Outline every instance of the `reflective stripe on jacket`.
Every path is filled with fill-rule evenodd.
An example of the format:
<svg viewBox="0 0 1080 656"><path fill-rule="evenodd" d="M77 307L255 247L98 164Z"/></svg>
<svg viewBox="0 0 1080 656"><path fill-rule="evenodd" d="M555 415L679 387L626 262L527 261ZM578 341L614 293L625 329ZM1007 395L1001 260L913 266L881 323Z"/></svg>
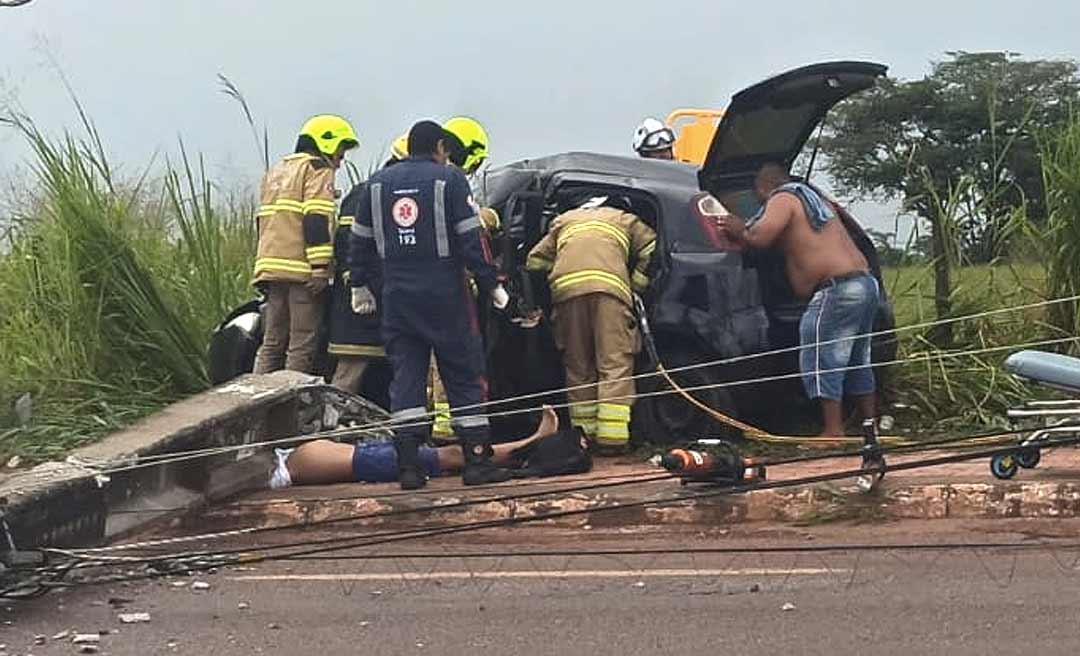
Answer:
<svg viewBox="0 0 1080 656"><path fill-rule="evenodd" d="M553 301L557 303L587 294L600 292L612 295L632 305L632 292L644 290L648 284L647 270L655 245L655 232L636 216L614 208L602 207L598 208L572 210L555 218L547 234L529 253L526 266L530 270L547 271Z"/></svg>
<svg viewBox="0 0 1080 656"><path fill-rule="evenodd" d="M256 218L258 229L258 247L254 273L256 282L276 280L303 282L314 276L329 278L333 248L331 236L331 222L336 210L334 199L334 168L325 158L305 153L297 153L283 158L266 173L261 183L260 202Z"/></svg>

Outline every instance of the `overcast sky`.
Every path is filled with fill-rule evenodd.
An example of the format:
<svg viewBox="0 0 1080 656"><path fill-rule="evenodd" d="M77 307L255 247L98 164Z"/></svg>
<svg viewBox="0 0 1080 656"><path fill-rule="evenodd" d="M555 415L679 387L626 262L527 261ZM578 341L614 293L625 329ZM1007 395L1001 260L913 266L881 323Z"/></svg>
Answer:
<svg viewBox="0 0 1080 656"><path fill-rule="evenodd" d="M893 76L918 77L947 50L1013 50L1032 57L1080 57L1080 2L1069 0L994 3L955 0L754 2L664 0L649 2L567 0L445 2L410 0L214 0L38 0L18 9L0 9L0 98L14 99L48 132L76 125L76 117L56 71L58 64L97 124L115 160L136 171L157 151L174 152L177 136L208 157L213 175L231 183L256 181L261 170L256 149L236 104L218 91L216 75L223 72L243 90L259 122L268 125L275 156L291 148L297 128L311 113L332 112L348 116L361 134L362 147L350 157L363 168L381 157L390 140L417 119L465 113L479 118L490 130L493 163L577 148L629 154L633 128L646 114L662 117L678 106L722 107L732 93L767 76L799 65L827 59L869 59L890 65ZM0 172L8 171L26 156L18 141L0 131ZM873 224L889 223L887 212L870 210Z"/></svg>

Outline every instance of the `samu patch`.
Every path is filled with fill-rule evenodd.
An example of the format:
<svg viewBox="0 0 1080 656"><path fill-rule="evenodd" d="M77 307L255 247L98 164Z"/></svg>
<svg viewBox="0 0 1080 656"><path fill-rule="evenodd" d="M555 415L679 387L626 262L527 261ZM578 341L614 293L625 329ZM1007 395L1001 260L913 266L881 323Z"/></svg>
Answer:
<svg viewBox="0 0 1080 656"><path fill-rule="evenodd" d="M409 197L404 197L396 200L392 207L391 214L394 221L400 228L410 228L416 223L419 218L419 207L416 201Z"/></svg>

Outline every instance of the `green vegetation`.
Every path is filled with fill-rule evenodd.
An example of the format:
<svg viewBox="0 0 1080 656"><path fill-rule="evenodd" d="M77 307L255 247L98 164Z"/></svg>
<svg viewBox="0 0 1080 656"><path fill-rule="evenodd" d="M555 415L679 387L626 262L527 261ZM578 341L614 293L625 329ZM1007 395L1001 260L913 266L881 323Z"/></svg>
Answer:
<svg viewBox="0 0 1080 656"><path fill-rule="evenodd" d="M1005 410L1040 392L1004 374L1000 366L1009 351L1001 351L955 358L933 357L952 351L965 351L1036 342L1061 336L1045 322L1050 308L1044 307L1017 312L1009 312L957 323L953 327L954 348L948 351L935 347L932 328L903 331L900 335L900 359L930 358L923 361L892 367L891 386L895 401L908 408L898 413L901 425L913 430L937 434L944 430L966 430L1005 423ZM1016 264L998 263L993 265L968 266L956 270L951 300L954 316L966 316L996 309L1037 303L1046 299L1046 273L1042 266L1032 263ZM885 287L894 308L898 327L934 322L936 316L933 266L921 265L885 269Z"/></svg>
<svg viewBox="0 0 1080 656"><path fill-rule="evenodd" d="M47 139L26 116L11 114L2 121L25 138L35 154L33 201L20 209L0 249L0 445L0 454L19 454L35 459L50 457L127 424L177 398L208 387L206 355L209 333L225 311L250 294L248 283L253 238L252 209L241 202L218 202L201 166L192 166L181 146L180 168L168 167L162 182L119 180L92 125L84 116L85 135ZM13 410L15 400L28 394L33 404L31 420L24 426Z"/></svg>

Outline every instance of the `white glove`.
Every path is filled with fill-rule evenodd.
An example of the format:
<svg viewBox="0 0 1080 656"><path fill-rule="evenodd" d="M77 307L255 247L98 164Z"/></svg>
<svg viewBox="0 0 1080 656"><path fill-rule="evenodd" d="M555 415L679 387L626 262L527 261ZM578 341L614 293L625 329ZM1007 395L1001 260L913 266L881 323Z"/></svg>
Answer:
<svg viewBox="0 0 1080 656"><path fill-rule="evenodd" d="M505 289L501 283L495 287L492 293L492 305L498 310L504 310L508 306L510 299L509 293Z"/></svg>
<svg viewBox="0 0 1080 656"><path fill-rule="evenodd" d="M353 287L351 291L351 306L354 313L360 315L371 315L376 313L376 299L369 289L365 286L361 287Z"/></svg>

